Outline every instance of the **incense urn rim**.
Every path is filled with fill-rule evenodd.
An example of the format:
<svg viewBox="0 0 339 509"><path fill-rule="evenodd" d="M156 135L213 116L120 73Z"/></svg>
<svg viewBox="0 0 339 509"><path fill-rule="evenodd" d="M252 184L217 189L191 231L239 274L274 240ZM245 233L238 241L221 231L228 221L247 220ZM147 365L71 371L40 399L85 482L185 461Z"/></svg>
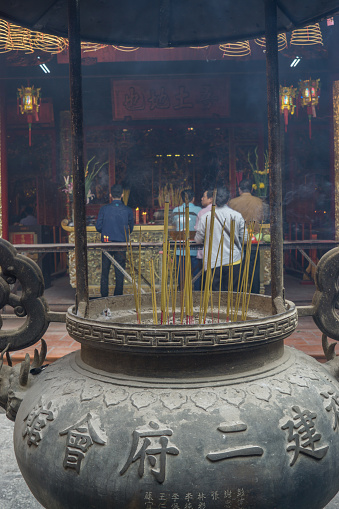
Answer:
<svg viewBox="0 0 339 509"><path fill-rule="evenodd" d="M130 295L119 297L100 299L90 302L89 317L81 317L74 314L73 307L69 308L66 314L66 325L69 335L84 346L108 350L138 351L161 352L181 352L185 350L192 350L196 353L213 350L231 350L255 345L266 344L285 339L296 329L298 321L296 305L290 301L286 301L286 312L274 315L270 314L271 298L266 296L253 295L250 300L249 319L245 321L211 323L205 324L192 324L164 325L126 322L131 319L132 299ZM106 308L112 306L112 313L109 320L97 319L98 308L104 310L103 303ZM151 295L143 295L141 315L151 313L150 299ZM227 292L222 299L227 300ZM201 295L197 292L196 300Z"/></svg>

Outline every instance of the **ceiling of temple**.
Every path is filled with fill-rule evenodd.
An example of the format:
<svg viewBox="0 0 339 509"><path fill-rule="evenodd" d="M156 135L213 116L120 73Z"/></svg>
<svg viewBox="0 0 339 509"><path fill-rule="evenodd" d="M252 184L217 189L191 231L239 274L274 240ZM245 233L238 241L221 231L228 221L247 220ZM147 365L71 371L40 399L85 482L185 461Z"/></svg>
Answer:
<svg viewBox="0 0 339 509"><path fill-rule="evenodd" d="M189 46L200 44L212 44L250 39L264 35L264 0L127 0L123 2L115 0L79 0L81 21L81 39L86 41L122 45L153 47ZM67 0L0 0L0 18L25 26L30 29L67 37ZM339 0L278 0L278 32L289 31L333 15L339 12Z"/></svg>

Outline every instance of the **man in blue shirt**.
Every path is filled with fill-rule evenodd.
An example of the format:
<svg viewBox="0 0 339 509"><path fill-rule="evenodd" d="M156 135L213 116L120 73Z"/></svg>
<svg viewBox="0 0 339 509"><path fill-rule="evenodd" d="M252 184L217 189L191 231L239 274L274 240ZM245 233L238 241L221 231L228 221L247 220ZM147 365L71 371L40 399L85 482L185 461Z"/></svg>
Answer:
<svg viewBox="0 0 339 509"><path fill-rule="evenodd" d="M101 242L123 242L125 243L133 229L134 225L133 212L131 208L124 205L122 201L123 193L123 189L121 185L117 184L111 187L111 203L102 207L99 212L96 224L97 231L101 233ZM111 262L106 255L102 252L102 268L100 288L101 296L108 297L108 281ZM115 286L114 295L123 295L123 286L124 276L118 268L114 266L116 284ZM126 251L109 251L109 254L115 258L122 268L125 268L126 262Z"/></svg>
<svg viewBox="0 0 339 509"><path fill-rule="evenodd" d="M197 216L201 209L201 207L194 205L194 191L191 189L184 189L181 193L183 204L173 209L172 214L172 223L176 231L181 231L185 230L185 201L188 200L189 204L189 230L194 232ZM200 267L200 263L197 259L197 248L190 248L192 279L199 273ZM184 271L182 271L182 276L179 272L179 285L182 289L184 278ZM194 284L194 290L196 291L200 290L200 283L201 279L199 278ZM184 262L184 251L182 248L181 253L182 261L180 265L183 266ZM180 249L177 249L177 264L179 263Z"/></svg>

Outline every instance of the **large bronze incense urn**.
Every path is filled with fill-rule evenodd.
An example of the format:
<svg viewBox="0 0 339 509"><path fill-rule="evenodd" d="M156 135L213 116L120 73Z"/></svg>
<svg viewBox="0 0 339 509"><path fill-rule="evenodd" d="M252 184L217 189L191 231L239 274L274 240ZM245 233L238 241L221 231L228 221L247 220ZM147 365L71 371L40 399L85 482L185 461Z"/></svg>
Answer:
<svg viewBox="0 0 339 509"><path fill-rule="evenodd" d="M75 230L76 304L65 316L69 335L81 342L81 350L65 357L49 366L44 366L45 342L31 365L29 357L19 366L12 366L8 352L36 343L55 317L44 301L42 272L14 250L7 242L0 239L0 307L11 304L18 316L26 317L25 324L16 332L0 330L1 362L0 401L9 418L15 420L14 444L19 467L33 494L46 509L319 509L324 507L339 490L339 364L332 345L324 344L329 361L324 365L293 349L284 347L284 340L297 326L297 311L293 303L284 300L283 276L283 236L277 33L337 13L339 1L248 0L244 2L174 1L121 3L68 0L68 24ZM128 296L88 302L88 290L81 68L81 39L133 46L159 47L221 43L265 35L268 102L268 140L270 179L270 198L272 299L257 295L250 299L248 321L226 323L226 314L220 316L222 323L212 323L212 314L204 325L153 325L148 322L152 313L151 296L141 296L141 324L135 324L134 304ZM335 250L318 264L317 291L312 309L308 310L324 333L338 341L339 319L335 308L338 300L339 251ZM64 2L36 2L37 10L26 19L27 26L63 35L66 29ZM16 17L11 3L0 1L3 12L11 22ZM16 278L21 282L23 291L19 298L12 295L10 285ZM226 294L220 306L225 309ZM80 24L80 3L83 16Z"/></svg>
<svg viewBox="0 0 339 509"><path fill-rule="evenodd" d="M151 325L152 305L151 295L142 295L141 324L135 323L132 295L91 301L88 318L80 317L71 307L67 312L66 321L68 333L81 343L81 349L44 368L44 353L35 355L34 366L24 363L20 368L2 365L1 403L15 423L14 440L16 457L23 476L34 495L43 506L49 509L202 508L282 508L293 507L315 509L324 507L339 489L339 439L338 435L339 385L336 377L339 365L332 348L325 349L331 361L323 365L295 349L284 347L284 339L297 327L297 311L293 303L286 301L283 312L271 315L271 298L252 295L247 322L225 322L226 314L220 313L220 322L201 325ZM27 300L43 303L42 291L28 295L25 280L28 269L41 282L41 272L4 241L0 240L2 304L13 304L9 286L22 263L27 270L19 272L23 282L22 309ZM320 263L319 284L337 273L339 250ZM318 290L316 302L322 302L328 293ZM227 294L222 296L221 309L226 309ZM194 310L199 308L199 294L194 297ZM2 344L11 342L2 330ZM24 341L25 330L22 326L19 341ZM27 318L28 326L31 316L28 308ZM19 347L12 335L13 346Z"/></svg>

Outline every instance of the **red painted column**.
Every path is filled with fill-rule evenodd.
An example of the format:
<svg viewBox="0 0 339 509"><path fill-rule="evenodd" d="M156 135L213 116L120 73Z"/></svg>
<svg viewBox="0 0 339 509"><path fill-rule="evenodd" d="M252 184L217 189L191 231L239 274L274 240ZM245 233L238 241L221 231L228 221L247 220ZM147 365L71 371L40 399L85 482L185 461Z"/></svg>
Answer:
<svg viewBox="0 0 339 509"><path fill-rule="evenodd" d="M9 224L8 201L8 186L7 163L6 138L6 112L5 89L4 84L0 84L0 209L1 213L0 222L0 236L8 241L9 237Z"/></svg>

